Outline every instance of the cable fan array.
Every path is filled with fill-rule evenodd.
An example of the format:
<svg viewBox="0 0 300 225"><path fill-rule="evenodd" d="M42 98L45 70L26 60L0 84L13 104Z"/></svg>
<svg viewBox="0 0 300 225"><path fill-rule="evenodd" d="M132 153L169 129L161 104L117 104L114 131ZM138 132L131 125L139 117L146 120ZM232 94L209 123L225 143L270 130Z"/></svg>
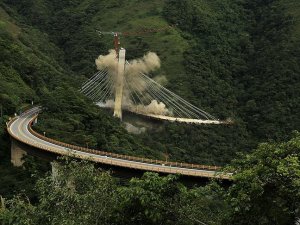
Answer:
<svg viewBox="0 0 300 225"><path fill-rule="evenodd" d="M193 105L174 93L170 91L143 73L137 72L139 73L130 74L126 73L126 67L123 83L123 87L122 110L125 110L151 117L166 120L191 123L201 123L220 124L221 122L206 112ZM101 107L114 108L114 99L116 75L112 73L107 69L105 69L98 72L94 75L82 85L81 92L91 99L94 102Z"/></svg>
<svg viewBox="0 0 300 225"><path fill-rule="evenodd" d="M97 103L102 102L106 102L106 100L114 98L113 97L114 85L112 77L109 73L107 69L104 69L99 71L95 74L88 80L82 85L81 92L84 94L94 102Z"/></svg>

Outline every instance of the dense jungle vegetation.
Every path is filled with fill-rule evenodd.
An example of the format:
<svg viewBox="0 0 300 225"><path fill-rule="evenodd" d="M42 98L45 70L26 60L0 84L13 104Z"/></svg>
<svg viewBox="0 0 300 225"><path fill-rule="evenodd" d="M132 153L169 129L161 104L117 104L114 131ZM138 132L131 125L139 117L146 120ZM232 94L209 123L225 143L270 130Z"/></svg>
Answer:
<svg viewBox="0 0 300 225"><path fill-rule="evenodd" d="M195 1L191 0L177 1L131 1L127 2L117 1L32 1L15 0L2 2L2 47L1 74L2 78L1 99L4 114L10 115L32 99L47 108L41 116L37 130L44 131L50 136L67 142L121 153L162 158L166 152L172 160L223 165L235 157L237 152L246 152L255 147L259 142L267 140L286 140L292 131L299 129L299 78L299 21L296 1L231 1ZM157 52L162 61L162 67L156 74L166 76L168 81L166 87L220 119L230 118L236 122L231 126L195 126L165 123L157 131L135 136L128 134L118 121L94 106L77 91L85 77L90 77L95 71L94 59L100 54L105 54L112 46L112 39L108 36L98 37L94 29L109 30L138 30L146 27L162 27L168 24L175 25L174 29L149 35L128 37L120 40L127 49L129 59L143 56L149 50Z"/></svg>
<svg viewBox="0 0 300 225"><path fill-rule="evenodd" d="M290 140L292 131L300 129L300 2L296 0L151 0L106 1L102 0L38 0L1 0L0 5L0 178L0 194L9 198L23 189L30 198L38 194L32 192L34 183L41 176L30 176L37 171L46 171L44 164L30 158L25 170L12 167L10 163L10 141L5 129L5 123L15 112L20 113L33 102L45 106L36 129L41 132L46 131L48 136L70 143L114 152L162 159L167 155L172 160L206 164L227 165L232 159L241 158L246 162L239 162L237 167L251 169L257 162L261 162L261 167L252 173L246 171L239 179L238 188L232 187L230 195L221 207L230 208L225 217L219 220L231 220L226 224L250 224L244 216L251 212L253 224L289 224L296 215L299 201L295 198L291 209L282 199L277 209L271 202L276 195L289 199L291 195L297 195L295 187L300 178L294 177L287 189L293 191L286 193L280 188L279 175L286 177L299 174L295 168L299 168L299 158L291 152L278 156L274 146L260 147L255 151L259 143L267 141L272 143ZM139 58L149 51L156 52L162 61L162 67L153 75L164 76L168 79L165 84L169 89L218 118L222 119L231 118L235 124L228 126L194 126L171 123L162 123L159 129L138 135L130 134L126 131L121 122L112 117L110 113L95 106L78 91L81 83L96 72L94 60L101 54L105 54L113 45L111 36L98 37L95 30L137 31L144 28L159 28L167 25L174 25L173 29L149 35L126 37L121 39L122 44L127 50L128 58ZM265 163L275 170L281 167L277 172L264 174ZM256 217L257 209L268 211L266 218ZM239 153L252 153L250 158L243 158ZM277 156L285 161L279 160L272 164L270 159ZM291 165L292 169L285 171L282 165ZM183 192L180 186L180 191L173 194L177 198ZM190 198L191 193L185 193L183 198ZM272 194L266 194L273 188L277 190ZM263 179L255 178L258 173ZM276 152L274 157L270 148ZM194 221L186 224L198 224ZM276 220L269 220L276 215ZM255 181L251 186L249 180ZM204 193L201 189L199 197ZM283 208L287 214L281 213ZM208 217L206 223L210 225ZM218 199L222 199L218 193Z"/></svg>
<svg viewBox="0 0 300 225"><path fill-rule="evenodd" d="M163 176L153 173L146 173L140 178L133 178L126 184L120 183L108 173L95 168L93 164L81 161L77 162L66 158L54 163L56 172L39 178L35 186L37 199L31 200L23 193L4 201L4 206L0 207L0 223L4 225L9 224L69 224L141 224L181 224L191 225L202 224L211 225L215 224L254 225L284 225L294 224L299 218L300 163L299 165L300 134L295 132L292 139L284 143L266 143L259 146L254 152L233 162L231 170L236 171L233 177L235 182L229 187L224 188L217 181L203 187L188 188L178 181L178 177L173 175Z"/></svg>

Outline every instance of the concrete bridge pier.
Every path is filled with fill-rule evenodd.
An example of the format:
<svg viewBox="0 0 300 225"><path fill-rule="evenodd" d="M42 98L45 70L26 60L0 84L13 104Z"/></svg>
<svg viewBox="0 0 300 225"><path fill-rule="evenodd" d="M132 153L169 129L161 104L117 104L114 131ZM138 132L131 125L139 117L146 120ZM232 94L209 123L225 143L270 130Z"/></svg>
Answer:
<svg viewBox="0 0 300 225"><path fill-rule="evenodd" d="M11 142L11 162L15 167L19 167L23 165L24 161L23 159L22 161L23 155L24 157L27 153L22 148L16 140L12 139Z"/></svg>
<svg viewBox="0 0 300 225"><path fill-rule="evenodd" d="M126 50L122 48L119 52L118 66L118 70L116 79L115 94L115 95L114 116L120 118L122 121L122 103L123 93L124 79L125 61L125 56Z"/></svg>
<svg viewBox="0 0 300 225"><path fill-rule="evenodd" d="M52 178L55 182L57 179L57 178L59 171L59 163L55 161L51 162L51 170Z"/></svg>

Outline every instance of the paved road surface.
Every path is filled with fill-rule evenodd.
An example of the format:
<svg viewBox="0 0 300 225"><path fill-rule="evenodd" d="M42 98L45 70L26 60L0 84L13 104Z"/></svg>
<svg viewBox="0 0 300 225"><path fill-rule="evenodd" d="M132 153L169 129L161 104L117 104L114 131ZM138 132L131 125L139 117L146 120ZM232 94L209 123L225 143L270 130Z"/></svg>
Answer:
<svg viewBox="0 0 300 225"><path fill-rule="evenodd" d="M142 170L159 172L173 174L180 174L189 176L206 177L213 177L218 176L215 171L195 169L184 168L171 166L166 166L158 164L154 164L122 159L90 153L80 151L60 146L43 140L29 132L28 127L34 116L41 110L37 107L34 108L19 116L8 126L8 131L12 137L20 141L29 145L43 150L48 151L55 153L59 155L68 155L74 157L88 160L100 163L129 168L137 169ZM224 174L220 177L223 179L228 179L231 174Z"/></svg>

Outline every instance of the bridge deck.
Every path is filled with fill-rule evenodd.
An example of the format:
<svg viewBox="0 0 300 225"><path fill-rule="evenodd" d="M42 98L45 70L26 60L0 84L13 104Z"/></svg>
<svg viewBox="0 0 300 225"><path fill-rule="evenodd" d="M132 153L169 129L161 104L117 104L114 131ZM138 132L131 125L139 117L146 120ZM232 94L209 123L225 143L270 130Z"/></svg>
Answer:
<svg viewBox="0 0 300 225"><path fill-rule="evenodd" d="M150 114L142 113L136 110L132 109L125 108L124 111L126 111L139 115L147 117L158 120L162 120L166 121L182 123L193 124L199 125L202 124L208 124L212 125L213 124L217 125L224 124L230 124L233 122L229 121L213 120L195 119L187 118L183 118L171 116L160 115L154 114ZM101 104L98 103L97 105L101 108L112 109L114 109L114 107L110 105L108 106Z"/></svg>
<svg viewBox="0 0 300 225"><path fill-rule="evenodd" d="M64 155L87 160L99 163L123 167L142 170L174 174L179 174L189 176L204 177L211 178L230 179L232 174L228 173L224 174L217 171L220 168L213 166L205 166L199 165L160 161L116 154L84 148L77 146L67 144L44 137L32 130L31 125L32 122L36 117L40 109L36 107L17 117L10 121L7 128L10 135L15 139L30 146L54 153L60 155ZM193 167L191 168L185 168L187 167Z"/></svg>

